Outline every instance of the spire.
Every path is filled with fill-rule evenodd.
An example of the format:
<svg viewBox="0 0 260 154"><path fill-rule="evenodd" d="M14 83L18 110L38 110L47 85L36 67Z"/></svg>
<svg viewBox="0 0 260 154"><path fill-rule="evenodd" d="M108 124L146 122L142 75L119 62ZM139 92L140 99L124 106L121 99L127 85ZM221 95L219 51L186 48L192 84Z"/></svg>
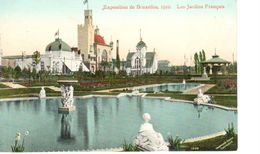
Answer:
<svg viewBox="0 0 260 154"><path fill-rule="evenodd" d="M96 36L97 35L101 35L99 33L99 29L97 25L95 31Z"/></svg>
<svg viewBox="0 0 260 154"><path fill-rule="evenodd" d="M216 52L216 47L215 50L215 55L217 55Z"/></svg>
<svg viewBox="0 0 260 154"><path fill-rule="evenodd" d="M142 41L142 37L141 30L140 28L140 41Z"/></svg>
<svg viewBox="0 0 260 154"><path fill-rule="evenodd" d="M55 34L55 39L59 39L59 28Z"/></svg>
<svg viewBox="0 0 260 154"><path fill-rule="evenodd" d="M119 70L120 68L120 62L119 49L119 40L117 40L116 43L116 65Z"/></svg>

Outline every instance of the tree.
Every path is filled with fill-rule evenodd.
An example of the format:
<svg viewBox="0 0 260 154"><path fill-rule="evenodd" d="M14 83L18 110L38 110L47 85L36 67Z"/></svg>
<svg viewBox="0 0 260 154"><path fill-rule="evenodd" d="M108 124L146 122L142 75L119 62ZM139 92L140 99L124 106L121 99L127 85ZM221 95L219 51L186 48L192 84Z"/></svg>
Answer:
<svg viewBox="0 0 260 154"><path fill-rule="evenodd" d="M20 67L18 66L16 66L13 72L13 75L15 79L19 79L21 77L22 73L22 71Z"/></svg>
<svg viewBox="0 0 260 154"><path fill-rule="evenodd" d="M39 51L35 51L32 56L33 61L33 65L36 67L40 62L41 60L41 56Z"/></svg>
<svg viewBox="0 0 260 154"><path fill-rule="evenodd" d="M202 57L203 61L206 61L206 57L205 52L202 48L202 55L203 59Z"/></svg>
<svg viewBox="0 0 260 154"><path fill-rule="evenodd" d="M102 61L100 65L103 67L103 71L106 72L106 68L110 68L111 65L112 64L106 61Z"/></svg>
<svg viewBox="0 0 260 154"><path fill-rule="evenodd" d="M197 53L195 53L194 56L194 62L195 68L195 72L198 73L199 59L199 57Z"/></svg>
<svg viewBox="0 0 260 154"><path fill-rule="evenodd" d="M118 54L117 53L116 60L116 66L120 71L120 65L121 61L120 63L120 58Z"/></svg>
<svg viewBox="0 0 260 154"><path fill-rule="evenodd" d="M33 68L32 73L32 78L35 79L37 78L37 72L35 68Z"/></svg>
<svg viewBox="0 0 260 154"><path fill-rule="evenodd" d="M202 74L203 72L203 66L201 62L206 61L206 58L205 51L202 49L203 50L198 53L200 54L196 53L194 55L194 61L195 67L195 71L198 75L198 73Z"/></svg>

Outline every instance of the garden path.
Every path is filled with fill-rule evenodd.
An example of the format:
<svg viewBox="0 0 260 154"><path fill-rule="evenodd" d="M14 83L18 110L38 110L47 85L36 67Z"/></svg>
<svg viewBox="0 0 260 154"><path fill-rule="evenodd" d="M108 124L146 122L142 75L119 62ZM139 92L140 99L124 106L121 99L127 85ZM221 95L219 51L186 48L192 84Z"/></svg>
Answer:
<svg viewBox="0 0 260 154"><path fill-rule="evenodd" d="M11 88L27 88L24 86L16 83L8 82L3 82L0 84L2 84Z"/></svg>
<svg viewBox="0 0 260 154"><path fill-rule="evenodd" d="M62 90L58 87L52 86L46 86L44 87L49 87L47 88L54 90L52 91L60 92Z"/></svg>
<svg viewBox="0 0 260 154"><path fill-rule="evenodd" d="M215 84L205 84L196 88L190 89L192 90L188 90L182 93L187 94L197 95L198 94L198 90L201 89L203 93L204 93L210 89L211 88L215 86Z"/></svg>

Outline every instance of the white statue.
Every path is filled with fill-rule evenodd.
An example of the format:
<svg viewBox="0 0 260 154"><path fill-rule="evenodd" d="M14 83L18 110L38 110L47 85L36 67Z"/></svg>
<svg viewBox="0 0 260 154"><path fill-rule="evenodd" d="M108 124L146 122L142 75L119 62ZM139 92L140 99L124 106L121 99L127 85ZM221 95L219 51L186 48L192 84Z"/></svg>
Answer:
<svg viewBox="0 0 260 154"><path fill-rule="evenodd" d="M206 72L206 67L203 67L203 73L202 78L208 78L208 76Z"/></svg>
<svg viewBox="0 0 260 154"><path fill-rule="evenodd" d="M40 94L39 92L39 97L40 99L45 98L46 98L46 93L44 87L41 87Z"/></svg>
<svg viewBox="0 0 260 154"><path fill-rule="evenodd" d="M132 95L138 95L139 94L139 90L133 90L132 93Z"/></svg>
<svg viewBox="0 0 260 154"><path fill-rule="evenodd" d="M186 85L184 84L186 84L186 80L184 78L182 84Z"/></svg>
<svg viewBox="0 0 260 154"><path fill-rule="evenodd" d="M60 80L56 81L61 85L61 92L62 100L61 98L62 107L59 107L58 111L60 112L58 113L69 112L73 111L77 108L73 105L73 97L74 89L72 85L73 84L79 82L76 80Z"/></svg>
<svg viewBox="0 0 260 154"><path fill-rule="evenodd" d="M156 132L153 128L153 125L148 122L152 119L148 113L145 113L143 116L144 122L141 126L137 137L135 138L134 143L144 150L151 151L169 151L169 149L163 138L161 134Z"/></svg>
<svg viewBox="0 0 260 154"><path fill-rule="evenodd" d="M61 90L62 100L63 107L69 107L73 106L73 94L74 90L73 86L69 85L71 86L61 86Z"/></svg>
<svg viewBox="0 0 260 154"><path fill-rule="evenodd" d="M74 90L73 86L70 85L68 88L70 90L68 91L69 97L68 95L69 101L68 100L69 106L72 106L73 104L73 96Z"/></svg>
<svg viewBox="0 0 260 154"><path fill-rule="evenodd" d="M197 98L194 99L194 102L198 104L206 103L210 103L211 101L211 99L209 95L205 95L203 94L201 89L199 89L199 94L198 92Z"/></svg>
<svg viewBox="0 0 260 154"><path fill-rule="evenodd" d="M64 99L65 95L65 87L62 85L60 89L61 89L61 94Z"/></svg>

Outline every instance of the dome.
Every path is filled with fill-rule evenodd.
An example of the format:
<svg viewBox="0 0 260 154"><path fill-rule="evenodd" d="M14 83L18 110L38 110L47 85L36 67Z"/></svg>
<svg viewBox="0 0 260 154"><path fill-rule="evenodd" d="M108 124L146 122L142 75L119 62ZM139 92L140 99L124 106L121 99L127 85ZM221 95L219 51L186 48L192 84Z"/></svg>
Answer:
<svg viewBox="0 0 260 154"><path fill-rule="evenodd" d="M105 42L103 37L97 34L95 36L95 43L96 43L100 44L105 45Z"/></svg>
<svg viewBox="0 0 260 154"><path fill-rule="evenodd" d="M143 40L141 39L136 46L137 49L142 49L143 47L147 47L145 42L141 41Z"/></svg>
<svg viewBox="0 0 260 154"><path fill-rule="evenodd" d="M56 38L55 41L47 45L46 50L47 51L71 51L71 47L66 43L59 38Z"/></svg>

